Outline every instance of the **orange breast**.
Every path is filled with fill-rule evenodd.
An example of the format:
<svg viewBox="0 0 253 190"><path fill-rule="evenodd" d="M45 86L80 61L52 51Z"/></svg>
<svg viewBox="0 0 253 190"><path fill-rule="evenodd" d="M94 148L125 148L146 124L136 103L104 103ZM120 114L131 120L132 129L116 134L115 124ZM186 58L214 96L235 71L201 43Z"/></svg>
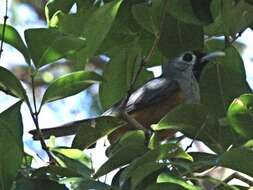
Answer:
<svg viewBox="0 0 253 190"><path fill-rule="evenodd" d="M137 120L143 127L148 128L153 124L155 124L159 122L167 113L180 104L184 102L184 98L182 93L179 89L174 95L162 100L159 102L155 104L148 105L144 108L146 109L132 111L132 112L128 113ZM117 138L127 131L129 131L131 127L123 127L113 132L108 138L110 142L114 142ZM175 132L176 131L166 130L165 131L161 131L159 135L161 139L172 137Z"/></svg>

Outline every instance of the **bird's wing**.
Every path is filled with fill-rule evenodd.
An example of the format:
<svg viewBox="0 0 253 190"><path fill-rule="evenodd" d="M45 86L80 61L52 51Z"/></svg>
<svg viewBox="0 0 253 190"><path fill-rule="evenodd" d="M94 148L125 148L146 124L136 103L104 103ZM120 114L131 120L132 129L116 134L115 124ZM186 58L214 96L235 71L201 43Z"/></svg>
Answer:
<svg viewBox="0 0 253 190"><path fill-rule="evenodd" d="M153 104L155 104L162 101L175 94L179 89L180 88L178 83L177 82L173 80L169 80L168 78L160 77L151 80L138 89L132 93L127 103L126 107L126 111L129 112L142 109Z"/></svg>

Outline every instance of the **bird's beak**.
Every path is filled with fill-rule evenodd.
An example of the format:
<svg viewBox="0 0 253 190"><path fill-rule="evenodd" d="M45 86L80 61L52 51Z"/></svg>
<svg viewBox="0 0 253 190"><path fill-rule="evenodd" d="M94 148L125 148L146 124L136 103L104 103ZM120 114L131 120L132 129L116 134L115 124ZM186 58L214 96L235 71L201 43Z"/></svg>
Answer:
<svg viewBox="0 0 253 190"><path fill-rule="evenodd" d="M221 51L214 51L216 52L209 53L204 56L200 59L200 62L203 63L209 61L211 61L215 59L220 57L224 57L225 56L225 52Z"/></svg>

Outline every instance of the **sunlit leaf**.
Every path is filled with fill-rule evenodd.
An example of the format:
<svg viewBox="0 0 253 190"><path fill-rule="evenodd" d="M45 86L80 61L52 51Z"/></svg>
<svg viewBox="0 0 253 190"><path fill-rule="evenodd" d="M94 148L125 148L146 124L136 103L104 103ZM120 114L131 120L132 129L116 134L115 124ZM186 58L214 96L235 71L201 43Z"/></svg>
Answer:
<svg viewBox="0 0 253 190"><path fill-rule="evenodd" d="M49 0L46 5L45 8L45 13L47 21L47 22L50 26L50 20L55 13L59 10L60 10L67 13L73 5L74 4L74 0Z"/></svg>
<svg viewBox="0 0 253 190"><path fill-rule="evenodd" d="M17 49L24 57L27 63L30 64L30 57L29 52L21 37L15 28L9 25L6 25L4 38L4 42L5 42ZM2 39L3 24L0 24L0 38Z"/></svg>
<svg viewBox="0 0 253 190"><path fill-rule="evenodd" d="M157 179L157 182L160 183L168 183L177 184L185 188L185 189L192 190L200 190L203 189L197 186L195 186L186 182L186 181L176 177L168 175L169 174L163 173L159 175Z"/></svg>
<svg viewBox="0 0 253 190"><path fill-rule="evenodd" d="M74 157L70 155L66 155L57 150L57 148L54 150L53 148L52 151L54 153L55 157L62 168L63 167L64 167L71 171L71 173L75 173L81 175L83 178L88 179L90 178L92 171L87 165L85 162L84 164L82 158L78 157ZM65 152L67 151L66 149Z"/></svg>
<svg viewBox="0 0 253 190"><path fill-rule="evenodd" d="M230 123L235 130L237 132L241 135L247 138L253 138L253 129L252 131L253 115L252 117L253 95L251 94L245 94L235 99L229 107L228 112L228 119Z"/></svg>
<svg viewBox="0 0 253 190"><path fill-rule="evenodd" d="M42 104L53 101L57 100L74 95L84 90L93 84L97 82L102 80L101 76L93 72L83 71L79 71L71 73L70 73L61 77L57 79L49 85L43 97L41 105Z"/></svg>

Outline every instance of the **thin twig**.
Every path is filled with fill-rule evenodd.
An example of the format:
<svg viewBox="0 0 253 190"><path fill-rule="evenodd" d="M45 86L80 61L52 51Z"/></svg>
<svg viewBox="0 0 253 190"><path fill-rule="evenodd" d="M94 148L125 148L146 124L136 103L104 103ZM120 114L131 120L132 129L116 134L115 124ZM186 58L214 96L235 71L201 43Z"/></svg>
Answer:
<svg viewBox="0 0 253 190"><path fill-rule="evenodd" d="M0 45L0 59L3 51L3 45L5 34L6 25L8 17L7 13L8 11L8 0L4 1L6 2L5 10L5 14L4 19L2 31L2 37Z"/></svg>
<svg viewBox="0 0 253 190"><path fill-rule="evenodd" d="M34 109L34 113L31 106L28 100L26 101L32 117L34 123L37 131L39 140L43 150L46 152L49 158L50 163L51 162L55 161L53 162L57 163L50 151L45 142L43 135L39 126L38 118L38 114L37 110L36 101L35 89L34 80L34 76L35 75L31 74L31 79L32 93Z"/></svg>

